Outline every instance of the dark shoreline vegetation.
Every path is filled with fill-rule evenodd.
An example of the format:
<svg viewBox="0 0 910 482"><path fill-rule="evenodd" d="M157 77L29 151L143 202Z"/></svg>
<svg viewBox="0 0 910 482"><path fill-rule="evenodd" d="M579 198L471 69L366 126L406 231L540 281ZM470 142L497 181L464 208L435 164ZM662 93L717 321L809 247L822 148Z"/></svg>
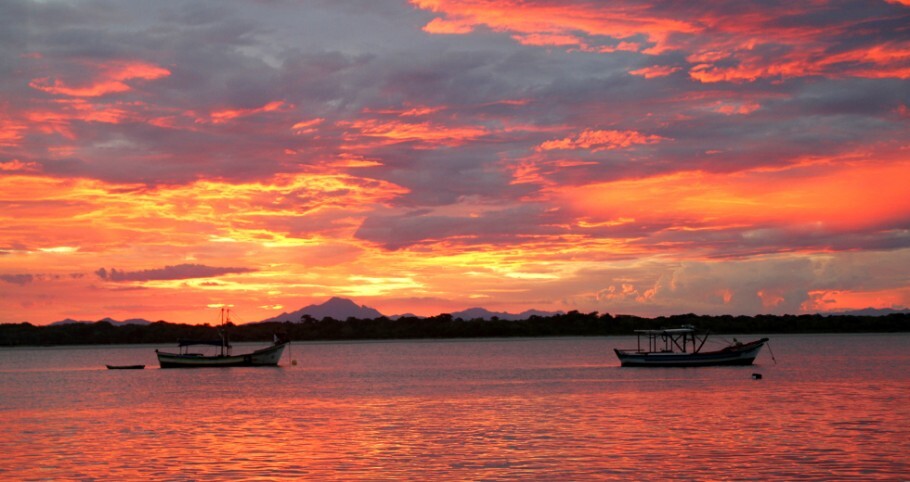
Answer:
<svg viewBox="0 0 910 482"><path fill-rule="evenodd" d="M407 339L631 335L635 329L671 328L689 324L719 334L853 333L910 331L910 313L896 313L883 316L831 315L799 315L713 316L689 314L652 318L571 311L567 313L550 316L532 316L524 320L477 319L465 320L446 314L425 318L415 317L335 320L329 317L319 320L306 316L298 322L266 322L237 325L229 324L229 337L232 342L257 341L271 341L275 334L296 341L370 340ZM36 326L29 323L0 324L0 346L41 346L109 344L173 344L179 339L203 339L217 337L218 326L181 324L159 321L145 325L131 324L115 326L105 320L93 323L74 323L46 326Z"/></svg>

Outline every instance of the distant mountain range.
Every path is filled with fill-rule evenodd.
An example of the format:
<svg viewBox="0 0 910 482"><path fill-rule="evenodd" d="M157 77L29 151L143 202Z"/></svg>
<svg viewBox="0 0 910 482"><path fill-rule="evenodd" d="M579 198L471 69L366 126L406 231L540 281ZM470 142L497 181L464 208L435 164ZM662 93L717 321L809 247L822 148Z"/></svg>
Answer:
<svg viewBox="0 0 910 482"><path fill-rule="evenodd" d="M105 318L100 320L90 321L85 321L75 320L67 318L63 320L51 323L50 326L55 326L76 323L84 323L107 322L114 326L133 325L147 325L151 323L150 321L142 319L130 319L122 321L118 321L110 318Z"/></svg>
<svg viewBox="0 0 910 482"><path fill-rule="evenodd" d="M384 316L382 313L370 307L358 305L352 301L347 299L337 297L333 297L322 304L313 304L296 311L279 315L262 321L263 322L283 322L287 321L294 322L299 322L303 316L309 315L311 317L318 320L328 317L338 320L345 320L349 318L372 319Z"/></svg>
<svg viewBox="0 0 910 482"><path fill-rule="evenodd" d="M308 315L316 320L320 320L327 317L339 320L346 320L347 318L372 319L387 316L373 308L363 305L358 305L349 299L334 297L323 303L310 305L296 311L279 315L262 321L267 322L274 321L283 322L287 321L294 322L299 322L303 316ZM489 320L495 318L509 321L526 319L532 316L551 316L562 312L547 312L535 310L530 310L517 314L502 312L494 312L478 307L450 313L453 317L467 320L474 319L482 319ZM397 315L388 317L395 319L403 317L415 316L407 313L407 315Z"/></svg>
<svg viewBox="0 0 910 482"><path fill-rule="evenodd" d="M312 304L293 312L286 312L274 317L263 320L260 322L299 322L303 316L307 315L317 320L328 318L339 320L345 320L349 318L372 319L387 316L375 309L364 305L359 305L348 299L337 297L333 297L322 304ZM529 310L516 314L504 312L495 312L479 307L475 307L464 310L450 313L452 317L467 320L481 319L488 320L495 318L508 321L523 320L535 316L547 317L562 314L564 312L551 312L535 310ZM906 313L910 310L880 309L869 308L865 309L834 313L823 313L823 315L872 316L884 316L894 313ZM132 325L149 325L150 321L142 319L131 319L120 321L109 318L94 321L81 321L70 319L54 322L51 326L75 323L94 323L98 321L107 322L115 326ZM393 319L415 316L411 314L388 316Z"/></svg>
<svg viewBox="0 0 910 482"><path fill-rule="evenodd" d="M512 321L529 319L532 316L537 316L546 317L564 313L562 312L548 312L536 310L529 310L516 314L504 312L494 312L478 307L451 313L454 318L460 318L466 320L479 319L490 320L495 317L501 320Z"/></svg>
<svg viewBox="0 0 910 482"><path fill-rule="evenodd" d="M838 312L822 313L826 316L886 316L892 314L909 313L910 309L907 308L901 309L883 308L881 309L869 307L864 309Z"/></svg>

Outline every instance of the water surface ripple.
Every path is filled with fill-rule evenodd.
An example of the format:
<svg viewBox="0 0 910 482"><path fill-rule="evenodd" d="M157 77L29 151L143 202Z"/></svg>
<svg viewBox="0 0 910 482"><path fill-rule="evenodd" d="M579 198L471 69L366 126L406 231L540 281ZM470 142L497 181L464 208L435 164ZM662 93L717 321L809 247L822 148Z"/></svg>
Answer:
<svg viewBox="0 0 910 482"><path fill-rule="evenodd" d="M910 479L909 335L773 336L776 365L765 351L753 367L677 369L620 369L611 348L635 344L631 338L550 338L546 339L295 344L283 367L188 370L158 370L154 356L155 346L33 348L0 348L0 480L905 480ZM143 371L106 371L105 364L148 364ZM763 380L752 380L752 372L763 373Z"/></svg>

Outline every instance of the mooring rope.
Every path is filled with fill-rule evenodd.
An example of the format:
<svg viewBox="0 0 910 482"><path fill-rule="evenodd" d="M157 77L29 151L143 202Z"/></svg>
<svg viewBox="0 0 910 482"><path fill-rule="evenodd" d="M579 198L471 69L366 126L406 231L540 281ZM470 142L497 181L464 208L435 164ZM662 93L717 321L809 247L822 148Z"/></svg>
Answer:
<svg viewBox="0 0 910 482"><path fill-rule="evenodd" d="M770 341L766 342L769 352L775 365L776 365L777 362L770 345Z"/></svg>

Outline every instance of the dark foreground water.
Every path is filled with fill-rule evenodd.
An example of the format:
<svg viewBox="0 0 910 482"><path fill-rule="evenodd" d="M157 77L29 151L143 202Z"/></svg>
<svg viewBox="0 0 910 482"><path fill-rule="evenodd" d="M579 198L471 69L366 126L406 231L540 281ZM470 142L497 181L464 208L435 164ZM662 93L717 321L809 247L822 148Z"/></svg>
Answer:
<svg viewBox="0 0 910 482"><path fill-rule="evenodd" d="M564 338L505 340L294 344L279 368L160 370L154 357L155 346L0 349L0 480L769 480L910 480L910 334L870 335L771 336L776 365L765 347L753 367L621 369L611 348L634 346L634 338ZM142 371L106 371L105 364L147 364Z"/></svg>

